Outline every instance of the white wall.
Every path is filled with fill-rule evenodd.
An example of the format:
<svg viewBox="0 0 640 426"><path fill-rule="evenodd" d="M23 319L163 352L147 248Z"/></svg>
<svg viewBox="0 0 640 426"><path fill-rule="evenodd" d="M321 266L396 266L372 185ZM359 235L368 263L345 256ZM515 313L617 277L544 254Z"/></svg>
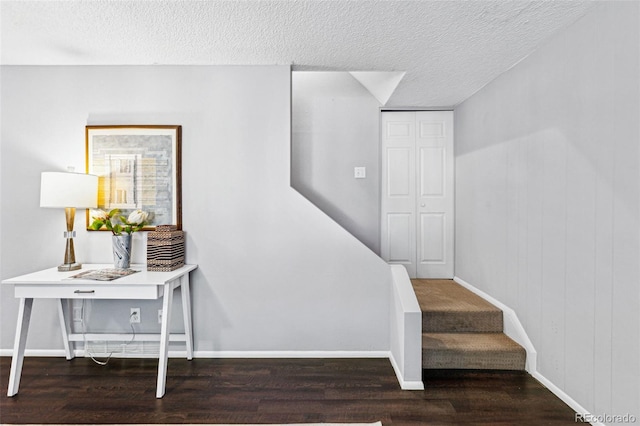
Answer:
<svg viewBox="0 0 640 426"><path fill-rule="evenodd" d="M192 278L195 350L202 354L230 351L389 351L389 268L384 262L290 187L290 67L143 67L4 67L2 71L1 189L2 279L61 263L64 249L62 211L38 208L40 172L64 169L68 165L84 170L84 127L88 124L179 124L183 126L183 223L187 236L187 261L201 265ZM27 346L32 349L62 349L53 301L36 301ZM77 214L76 256L80 262L110 262L110 239L106 233L85 232L83 214ZM128 331L126 302L105 302L92 304L90 327ZM12 348L17 305L10 288L3 287L0 295L1 323L0 350ZM136 234L133 261L144 262L144 240ZM143 328L157 326L153 308L150 314L143 304Z"/></svg>
<svg viewBox="0 0 640 426"><path fill-rule="evenodd" d="M537 351L539 372L594 415L633 413L640 419L640 63L639 4L635 2L601 2L592 12L456 108L456 275L516 310Z"/></svg>
<svg viewBox="0 0 640 426"><path fill-rule="evenodd" d="M376 253L380 253L380 186L379 101L348 72L293 72L292 77L292 162L291 185ZM354 179L355 166L366 167L366 179Z"/></svg>
<svg viewBox="0 0 640 426"><path fill-rule="evenodd" d="M408 273L404 265L390 265L393 283L390 292L391 307L390 312L390 359L399 379L402 389L413 390L424 390L422 379L422 313Z"/></svg>

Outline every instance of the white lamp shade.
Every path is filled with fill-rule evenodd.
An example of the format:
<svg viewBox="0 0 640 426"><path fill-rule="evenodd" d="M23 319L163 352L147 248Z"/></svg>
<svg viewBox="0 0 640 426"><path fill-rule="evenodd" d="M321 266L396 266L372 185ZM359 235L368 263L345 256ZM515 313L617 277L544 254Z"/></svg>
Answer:
<svg viewBox="0 0 640 426"><path fill-rule="evenodd" d="M80 173L60 172L42 172L41 177L40 207L65 208L71 207L80 208L97 208L98 186L98 176Z"/></svg>

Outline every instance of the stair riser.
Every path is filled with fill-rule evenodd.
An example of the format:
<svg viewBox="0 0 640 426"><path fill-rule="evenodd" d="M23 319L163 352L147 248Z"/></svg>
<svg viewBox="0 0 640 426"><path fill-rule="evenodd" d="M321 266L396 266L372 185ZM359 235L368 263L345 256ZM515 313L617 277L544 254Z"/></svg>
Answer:
<svg viewBox="0 0 640 426"><path fill-rule="evenodd" d="M424 370L500 370L525 371L526 351L519 345L503 333L503 311L451 280L412 280L422 312L422 366Z"/></svg>
<svg viewBox="0 0 640 426"><path fill-rule="evenodd" d="M506 353L503 351L471 351L439 350L429 350L423 351L422 358L423 369L477 369L500 370L525 370L526 354L524 350L511 351Z"/></svg>
<svg viewBox="0 0 640 426"><path fill-rule="evenodd" d="M422 325L424 333L440 333L471 332L484 333L499 332L503 332L503 317L502 312L492 312L464 313L464 315L454 312L423 312L423 323Z"/></svg>

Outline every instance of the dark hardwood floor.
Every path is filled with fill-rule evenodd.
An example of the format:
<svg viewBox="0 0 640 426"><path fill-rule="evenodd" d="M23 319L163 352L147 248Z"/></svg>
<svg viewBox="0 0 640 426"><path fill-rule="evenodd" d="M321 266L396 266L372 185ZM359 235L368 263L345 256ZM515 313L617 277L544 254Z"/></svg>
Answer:
<svg viewBox="0 0 640 426"><path fill-rule="evenodd" d="M163 399L155 399L157 361L152 359L112 359L107 366L100 366L85 357L67 361L62 358L25 358L19 394L11 398L5 397L11 358L3 356L0 360L0 378L3 392L0 398L0 422L4 424L143 423L271 423L369 422L381 421L386 425L575 425L573 411L528 374L519 372L469 372L465 373L437 372L425 378L425 391L404 391L400 389L389 361L385 359L246 359L169 359L167 393Z"/></svg>

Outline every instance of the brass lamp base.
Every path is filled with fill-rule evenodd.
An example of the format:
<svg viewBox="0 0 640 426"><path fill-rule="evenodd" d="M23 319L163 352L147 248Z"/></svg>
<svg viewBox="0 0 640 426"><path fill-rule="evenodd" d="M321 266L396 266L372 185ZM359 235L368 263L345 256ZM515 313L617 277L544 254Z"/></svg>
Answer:
<svg viewBox="0 0 640 426"><path fill-rule="evenodd" d="M68 271L72 271L81 269L82 265L79 263L73 263L69 264L62 264L58 266L58 271L63 272Z"/></svg>
<svg viewBox="0 0 640 426"><path fill-rule="evenodd" d="M67 230L64 234L66 241L66 245L64 263L58 266L58 271L71 271L81 269L82 265L76 262L73 239L75 236L75 231L73 231L75 215L75 208L65 208L65 213Z"/></svg>

